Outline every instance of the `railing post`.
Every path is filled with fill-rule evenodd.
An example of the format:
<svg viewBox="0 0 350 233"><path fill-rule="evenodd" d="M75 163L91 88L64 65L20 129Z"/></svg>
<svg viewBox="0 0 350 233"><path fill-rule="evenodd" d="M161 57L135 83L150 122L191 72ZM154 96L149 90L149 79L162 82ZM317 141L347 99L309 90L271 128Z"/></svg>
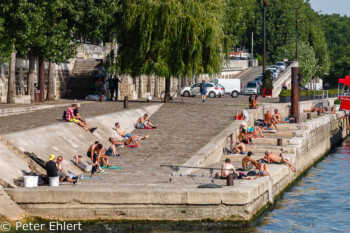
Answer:
<svg viewBox="0 0 350 233"><path fill-rule="evenodd" d="M128 109L128 96L125 96L124 99L124 109Z"/></svg>

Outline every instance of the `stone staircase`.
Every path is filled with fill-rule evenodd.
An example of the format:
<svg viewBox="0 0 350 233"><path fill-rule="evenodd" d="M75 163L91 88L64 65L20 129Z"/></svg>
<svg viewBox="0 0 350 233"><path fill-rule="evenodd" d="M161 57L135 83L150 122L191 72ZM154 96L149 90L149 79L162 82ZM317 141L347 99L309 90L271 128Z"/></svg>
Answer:
<svg viewBox="0 0 350 233"><path fill-rule="evenodd" d="M248 151L252 151L255 154L251 156L252 159L257 160L264 157L264 152L267 151L273 152L278 155L282 152L284 157L288 159L294 164L294 157L295 151L291 148L288 147L289 143L289 139L293 138L295 135L294 131L298 130L298 124L278 124L279 131L275 133L264 133L264 138L260 139L256 139L252 138L253 144L247 145L246 144L247 150L246 154ZM221 157L220 161L213 164L207 167L220 168L226 158L230 159L232 164L237 168L241 168L241 161L246 155L235 154L231 154L227 155L223 154ZM208 175L208 170L198 170L192 173L198 177L198 178L202 175ZM277 146L277 138L282 139L282 146ZM280 166L278 165L268 165L271 166ZM220 182L224 184L226 181Z"/></svg>
<svg viewBox="0 0 350 233"><path fill-rule="evenodd" d="M99 59L76 59L72 73L67 86L66 98L71 99L84 99L87 95L94 94L95 89L94 86L96 79L95 77L97 73L97 66L103 61Z"/></svg>

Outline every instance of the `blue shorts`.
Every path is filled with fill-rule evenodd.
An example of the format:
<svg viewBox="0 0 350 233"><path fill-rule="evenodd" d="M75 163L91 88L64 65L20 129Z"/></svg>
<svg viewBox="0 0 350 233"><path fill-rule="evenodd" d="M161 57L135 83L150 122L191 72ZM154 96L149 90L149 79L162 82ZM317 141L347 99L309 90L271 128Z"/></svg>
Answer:
<svg viewBox="0 0 350 233"><path fill-rule="evenodd" d="M112 147L109 147L107 151L105 153L106 155L111 156L112 156L113 152L113 151Z"/></svg>
<svg viewBox="0 0 350 233"><path fill-rule="evenodd" d="M132 135L128 133L124 135L124 138L127 139L131 137Z"/></svg>
<svg viewBox="0 0 350 233"><path fill-rule="evenodd" d="M206 90L202 90L201 93L201 95L206 95Z"/></svg>

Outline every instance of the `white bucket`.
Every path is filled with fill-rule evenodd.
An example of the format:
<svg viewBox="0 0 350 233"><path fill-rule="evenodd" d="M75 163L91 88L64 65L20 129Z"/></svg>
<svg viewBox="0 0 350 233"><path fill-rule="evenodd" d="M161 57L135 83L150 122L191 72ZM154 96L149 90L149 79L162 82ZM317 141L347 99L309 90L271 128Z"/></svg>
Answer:
<svg viewBox="0 0 350 233"><path fill-rule="evenodd" d="M49 182L50 186L59 186L59 177L58 176L56 177L49 177Z"/></svg>
<svg viewBox="0 0 350 233"><path fill-rule="evenodd" d="M34 176L25 176L23 177L24 179L24 187L34 187Z"/></svg>
<svg viewBox="0 0 350 233"><path fill-rule="evenodd" d="M40 176L33 176L33 187L37 187L38 185L38 177Z"/></svg>

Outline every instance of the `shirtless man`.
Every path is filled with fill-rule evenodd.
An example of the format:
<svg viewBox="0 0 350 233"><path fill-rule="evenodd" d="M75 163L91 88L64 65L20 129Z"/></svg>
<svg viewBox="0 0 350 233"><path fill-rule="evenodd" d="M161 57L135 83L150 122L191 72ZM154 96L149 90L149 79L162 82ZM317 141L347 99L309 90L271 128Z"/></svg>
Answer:
<svg viewBox="0 0 350 233"><path fill-rule="evenodd" d="M282 153L278 156L272 152L271 153L267 151L265 153L265 157L262 159L264 160L269 164L273 162L274 163L279 164L283 164L283 163L288 165L293 172L296 172L296 167L292 164L286 159L284 158Z"/></svg>
<svg viewBox="0 0 350 233"><path fill-rule="evenodd" d="M102 148L103 148L102 144L96 141L94 145L93 143L89 148L87 152L87 156L91 158L91 163L92 167L91 174L92 177L97 170L97 168L100 168L102 172L103 171L100 167L99 162L98 164L100 157L101 153L103 152Z"/></svg>
<svg viewBox="0 0 350 233"><path fill-rule="evenodd" d="M310 107L312 108L308 110L303 110L303 112L313 112L318 111L318 108L314 107Z"/></svg>
<svg viewBox="0 0 350 233"><path fill-rule="evenodd" d="M109 138L109 140L112 144L112 149L114 145L114 149L115 148L119 146L123 146L127 147L129 146L131 142L136 146L138 147L140 146L139 142L138 144L135 138L135 135L132 135L131 137L124 141L120 141L115 139L112 137Z"/></svg>
<svg viewBox="0 0 350 233"><path fill-rule="evenodd" d="M257 161L252 159L251 156L251 155L255 155L251 152L253 151L249 151L246 157L243 158L242 163L242 168L247 171L251 170L252 168L252 166L250 166L249 167L248 162L250 162L250 164L254 166L258 169L260 169L260 165Z"/></svg>
<svg viewBox="0 0 350 233"><path fill-rule="evenodd" d="M145 128L143 127L152 128L157 128L157 126L154 126L150 121L148 117L148 114L144 114L143 116L139 117L138 122L137 120L136 127L139 128Z"/></svg>
<svg viewBox="0 0 350 233"><path fill-rule="evenodd" d="M258 105L257 99L258 101L258 97L257 95L254 99L253 97L249 104L249 108L252 109L258 109L257 103Z"/></svg>
<svg viewBox="0 0 350 233"><path fill-rule="evenodd" d="M230 159L226 158L228 159L225 159L225 163L223 164L221 169L223 169L215 174L215 178L226 179L226 178L229 174L229 173L232 168L233 173L237 174L236 173L234 166L231 164L230 163Z"/></svg>
<svg viewBox="0 0 350 233"><path fill-rule="evenodd" d="M150 135L144 136L146 137L135 135L134 135L127 133L120 128L120 124L119 123L115 123L115 125L116 129L115 129L119 135L125 139L128 139L132 137L133 135L134 137L132 138L136 139L140 139L143 140L148 138L149 136Z"/></svg>
<svg viewBox="0 0 350 233"><path fill-rule="evenodd" d="M277 128L275 120L273 118L272 113L271 115L270 110L267 110L267 111L264 116L264 119L265 127L269 127L271 129L273 128L270 126L274 126L277 131Z"/></svg>
<svg viewBox="0 0 350 233"><path fill-rule="evenodd" d="M240 142L239 142L235 145L237 146L234 146L232 150L232 154L245 154L246 150L246 147L244 143Z"/></svg>
<svg viewBox="0 0 350 233"><path fill-rule="evenodd" d="M283 121L281 120L282 118L279 112L278 113L278 109L275 109L274 112L273 118L277 124L280 123L290 123L287 121Z"/></svg>

